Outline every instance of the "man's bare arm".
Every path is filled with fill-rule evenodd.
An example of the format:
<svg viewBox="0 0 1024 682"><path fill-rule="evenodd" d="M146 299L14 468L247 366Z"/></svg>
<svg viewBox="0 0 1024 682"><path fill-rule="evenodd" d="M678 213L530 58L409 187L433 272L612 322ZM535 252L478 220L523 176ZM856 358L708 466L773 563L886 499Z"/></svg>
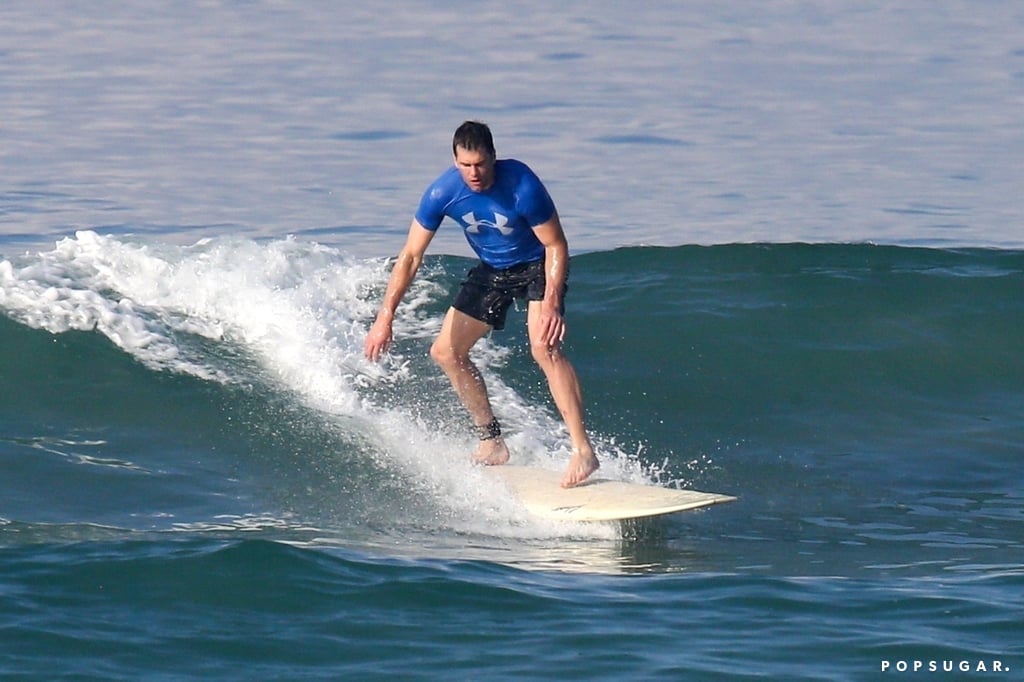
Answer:
<svg viewBox="0 0 1024 682"><path fill-rule="evenodd" d="M564 321L561 313L563 288L568 274L569 248L557 211L556 211L548 221L533 228L534 232L545 248L545 291L541 316L542 338L549 347L553 347L563 340L566 330Z"/></svg>
<svg viewBox="0 0 1024 682"><path fill-rule="evenodd" d="M382 302L374 323L368 333L364 345L364 355L370 360L376 362L389 348L393 339L392 322L397 309L413 280L423 260L424 254L435 232L425 228L413 219L405 245L396 258Z"/></svg>

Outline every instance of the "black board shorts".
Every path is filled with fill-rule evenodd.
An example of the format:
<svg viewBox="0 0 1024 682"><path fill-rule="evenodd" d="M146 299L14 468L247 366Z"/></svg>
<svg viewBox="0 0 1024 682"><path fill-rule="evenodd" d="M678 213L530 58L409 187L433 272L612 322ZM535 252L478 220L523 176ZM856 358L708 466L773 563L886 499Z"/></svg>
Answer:
<svg viewBox="0 0 1024 682"><path fill-rule="evenodd" d="M524 299L528 301L539 301L544 299L546 280L543 259L503 269L496 269L484 263L478 264L469 271L453 303L454 308L499 330L504 329L508 310L514 299ZM564 310L564 296L569 286L563 285L562 297Z"/></svg>

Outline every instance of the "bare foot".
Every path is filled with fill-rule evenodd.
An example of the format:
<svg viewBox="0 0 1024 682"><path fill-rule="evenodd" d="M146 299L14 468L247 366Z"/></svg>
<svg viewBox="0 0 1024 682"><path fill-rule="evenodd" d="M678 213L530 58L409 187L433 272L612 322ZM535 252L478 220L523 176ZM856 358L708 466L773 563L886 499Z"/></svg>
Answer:
<svg viewBox="0 0 1024 682"><path fill-rule="evenodd" d="M562 488L568 488L573 487L581 483L585 480L599 468L600 464L597 458L591 450L584 451L574 449L567 469L561 483Z"/></svg>
<svg viewBox="0 0 1024 682"><path fill-rule="evenodd" d="M478 448L476 452L473 456L473 461L478 464L487 465L502 465L507 463L510 457L510 453L504 441L501 437L484 440L481 440Z"/></svg>

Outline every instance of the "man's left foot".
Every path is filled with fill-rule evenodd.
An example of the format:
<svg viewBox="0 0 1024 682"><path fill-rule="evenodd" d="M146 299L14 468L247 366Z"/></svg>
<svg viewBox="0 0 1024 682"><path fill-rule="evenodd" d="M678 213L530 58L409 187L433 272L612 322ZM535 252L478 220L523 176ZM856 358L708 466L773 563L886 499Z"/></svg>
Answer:
<svg viewBox="0 0 1024 682"><path fill-rule="evenodd" d="M569 488L578 485L584 481L600 467L600 463L592 451L584 451L574 449L567 469L561 483L562 488Z"/></svg>

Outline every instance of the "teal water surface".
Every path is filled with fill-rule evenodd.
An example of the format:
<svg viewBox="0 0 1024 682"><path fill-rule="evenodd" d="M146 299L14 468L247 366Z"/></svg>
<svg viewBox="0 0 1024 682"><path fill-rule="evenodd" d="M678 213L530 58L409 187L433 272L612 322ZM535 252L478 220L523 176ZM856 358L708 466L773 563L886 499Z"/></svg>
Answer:
<svg viewBox="0 0 1024 682"><path fill-rule="evenodd" d="M711 680L1020 679L1024 668L1022 505L1022 238L1024 18L1018 2L950 0L887 3L585 2L321 2L212 0L145 3L0 2L0 600L0 678L16 680L597 679ZM583 380L589 420L608 477L736 494L736 503L626 527L539 522L465 460L475 437L426 349L469 262L462 234L443 226L397 321L395 350L380 366L362 360L361 344L420 193L450 162L451 130L468 117L491 123L500 156L525 160L547 183L573 248L567 346ZM526 348L521 314L476 349L518 463L561 469L569 456L565 435Z"/></svg>
<svg viewBox="0 0 1024 682"><path fill-rule="evenodd" d="M1022 494L1019 478L1023 365L1018 353L1024 256L1020 252L800 244L624 249L575 257L570 292L570 351L584 380L591 425L610 475L735 494L738 502L640 525L547 524L534 520L463 461L473 438L426 353L434 325L470 261L455 257L431 258L417 294L403 312L395 355L383 368L364 364L354 326L367 321L386 270L336 251L288 240L263 244L234 240L157 250L84 233L49 253L2 262L2 356L0 542L0 671L13 679L336 679L340 678L611 679L867 679L905 661L970 663L972 674L1010 676L1021 660ZM518 461L557 468L565 463L565 444L525 347L519 311L507 331L486 340L480 354ZM337 283L359 275L348 299Z"/></svg>

